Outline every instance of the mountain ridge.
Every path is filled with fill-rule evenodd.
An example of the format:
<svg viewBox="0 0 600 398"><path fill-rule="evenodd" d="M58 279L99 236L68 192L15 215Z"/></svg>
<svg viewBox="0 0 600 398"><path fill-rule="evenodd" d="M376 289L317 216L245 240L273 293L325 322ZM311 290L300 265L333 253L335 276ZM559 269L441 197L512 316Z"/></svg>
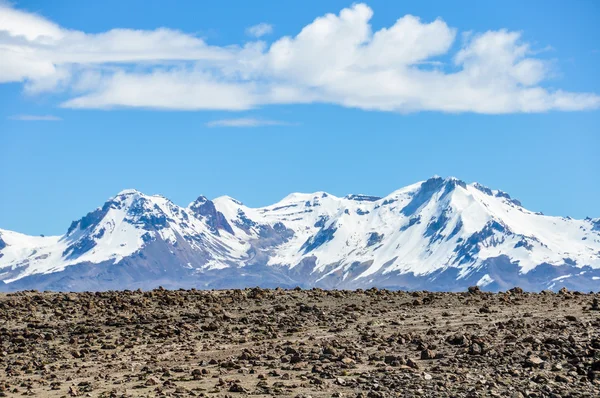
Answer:
<svg viewBox="0 0 600 398"><path fill-rule="evenodd" d="M176 287L212 287L289 286L344 288L385 287L399 289L460 290L473 283L493 291L519 284L530 290L554 289L558 284L598 291L600 275L600 222L596 219L575 220L568 217L552 217L529 211L507 193L476 183L468 184L454 177L434 177L399 189L384 197L356 194L339 197L323 192L290 194L275 204L257 208L248 207L234 198L223 196L211 200L201 195L184 208L160 195L146 195L135 189L123 190L99 207L72 223L64 235L41 238L0 230L0 278L3 290L34 288L54 290L100 290L134 287L152 288L160 284Z"/></svg>

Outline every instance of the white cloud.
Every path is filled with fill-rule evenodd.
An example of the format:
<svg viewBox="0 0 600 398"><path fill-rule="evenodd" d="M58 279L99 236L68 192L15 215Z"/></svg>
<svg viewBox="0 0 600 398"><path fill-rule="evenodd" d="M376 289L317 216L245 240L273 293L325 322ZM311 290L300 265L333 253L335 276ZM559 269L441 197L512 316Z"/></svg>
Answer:
<svg viewBox="0 0 600 398"><path fill-rule="evenodd" d="M272 33L273 31L273 26L270 24L264 23L260 23L258 24L250 27L246 29L246 33L251 36L258 38Z"/></svg>
<svg viewBox="0 0 600 398"><path fill-rule="evenodd" d="M162 28L153 31L122 29L114 29L103 33L91 34L62 28L36 15L13 9L0 3L0 57L3 61L0 65L0 83L5 82L25 81L34 92L56 89L60 83L70 80L73 70L87 69L114 63L143 65L147 66L163 64L167 62L188 61L217 63L222 62L232 62L235 55L233 48L208 46L202 39L174 30Z"/></svg>
<svg viewBox="0 0 600 398"><path fill-rule="evenodd" d="M0 3L0 30L6 32L11 36L16 37L22 37L30 41L38 40L42 42L59 39L63 37L64 31L56 24L44 18L32 13L23 12L10 7L9 5Z"/></svg>
<svg viewBox="0 0 600 398"><path fill-rule="evenodd" d="M242 46L210 46L198 37L171 29L141 30L119 29L93 34L63 28L39 16L5 6L0 8L0 82L23 82L25 90L31 94L47 91L61 91L69 97L61 106L73 108L100 108L129 107L188 110L245 110L272 104L327 103L369 110L404 112L429 111L487 113L544 112L554 110L572 111L600 108L600 97L593 93L576 93L548 88L545 82L554 75L550 63L533 50L520 33L503 30L469 34L456 52L452 50L456 44L457 30L440 19L428 22L411 15L402 16L392 26L373 31L370 21L374 13L366 4L356 4L338 13L319 17L307 25L295 36L283 36L269 46L263 41L253 41ZM266 24L261 29L251 29L257 37L267 32Z"/></svg>
<svg viewBox="0 0 600 398"><path fill-rule="evenodd" d="M252 118L235 118L233 119L224 119L211 121L205 124L208 127L249 127L272 126L289 126L293 124L287 122L274 120L268 120Z"/></svg>
<svg viewBox="0 0 600 398"><path fill-rule="evenodd" d="M163 109L195 110L199 109L212 110L246 110L255 106L257 102L255 85L251 82L229 82L218 78L207 73L178 69L169 71L157 70L147 73L133 73L119 72L98 80L90 93L67 101L61 105L68 108L95 108L106 109L118 107L133 107Z"/></svg>
<svg viewBox="0 0 600 398"><path fill-rule="evenodd" d="M32 115L23 114L19 115L9 116L10 121L11 120L24 121L60 121L63 119L62 118L52 115Z"/></svg>

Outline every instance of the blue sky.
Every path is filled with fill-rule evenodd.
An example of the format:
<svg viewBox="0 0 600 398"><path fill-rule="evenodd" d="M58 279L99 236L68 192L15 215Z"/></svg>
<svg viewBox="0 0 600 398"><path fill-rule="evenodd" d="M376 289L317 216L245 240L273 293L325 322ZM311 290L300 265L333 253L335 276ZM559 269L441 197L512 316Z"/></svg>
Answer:
<svg viewBox="0 0 600 398"><path fill-rule="evenodd" d="M212 197L228 194L253 207L273 203L291 192L324 190L334 194L363 193L382 195L433 175L454 176L509 192L531 210L576 217L600 216L600 155L599 69L600 5L596 1L460 2L369 2L363 5L335 1L269 2L209 2L118 1L90 2L66 1L20 1L0 6L0 44L13 52L0 54L0 203L0 227L32 234L62 234L71 223L124 188L136 188L149 194L160 193L183 206L201 194ZM19 58L14 50L26 50L29 57ZM262 29L249 29L262 23Z"/></svg>

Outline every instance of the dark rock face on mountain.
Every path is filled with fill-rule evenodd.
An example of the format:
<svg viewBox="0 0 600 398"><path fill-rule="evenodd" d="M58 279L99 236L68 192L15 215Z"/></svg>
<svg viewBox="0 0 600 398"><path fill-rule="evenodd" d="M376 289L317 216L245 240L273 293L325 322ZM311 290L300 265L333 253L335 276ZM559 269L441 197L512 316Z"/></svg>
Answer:
<svg viewBox="0 0 600 398"><path fill-rule="evenodd" d="M334 238L334 236L336 229L334 225L331 225L326 228L321 228L315 235L311 237L302 245L301 249L306 254L321 246Z"/></svg>
<svg viewBox="0 0 600 398"><path fill-rule="evenodd" d="M116 203L109 200L100 208L90 212L79 220L72 222L67 232L67 236L73 233L77 230L84 230L95 224L96 224L102 220L108 212L111 207L116 205Z"/></svg>
<svg viewBox="0 0 600 398"><path fill-rule="evenodd" d="M205 218L206 223L210 228L211 232L219 235L219 229L231 234L235 233L222 213L216 210L214 203L203 196L200 196L197 200L190 205L190 209L197 218Z"/></svg>
<svg viewBox="0 0 600 398"><path fill-rule="evenodd" d="M567 217L549 217L526 209L507 193L452 178L434 178L408 186L382 198L359 194L339 198L323 192L308 194L294 193L272 206L251 208L232 198L224 197L211 200L201 196L184 209L161 196L150 196L134 190L123 191L70 226L64 236L31 237L0 229L0 289L9 291L26 289L75 291L165 287L208 288L280 287L367 288L375 286L396 289L442 291L459 291L471 286L496 291L518 286L533 291L565 287L581 290L598 290L600 286L600 219L577 220Z"/></svg>
<svg viewBox="0 0 600 398"><path fill-rule="evenodd" d="M411 216L420 208L430 200L437 193L444 187L445 182L446 181L439 177L435 177L426 181L420 186L418 190L410 195L411 199L406 206L402 208L401 213L407 216Z"/></svg>

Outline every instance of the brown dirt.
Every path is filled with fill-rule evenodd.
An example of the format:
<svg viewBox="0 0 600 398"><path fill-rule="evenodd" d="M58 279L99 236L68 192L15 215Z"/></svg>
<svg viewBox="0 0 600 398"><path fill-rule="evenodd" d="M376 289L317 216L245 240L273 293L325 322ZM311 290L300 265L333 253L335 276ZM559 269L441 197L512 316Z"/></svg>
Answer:
<svg viewBox="0 0 600 398"><path fill-rule="evenodd" d="M264 290L256 289L220 291L170 291L159 289L150 292L60 293L24 292L0 295L0 396L81 397L195 396L218 397L231 396L364 397L421 396L442 397L485 396L508 397L600 397L600 296L573 292L530 294L516 290L498 295L474 290L464 293L393 292L385 291Z"/></svg>

